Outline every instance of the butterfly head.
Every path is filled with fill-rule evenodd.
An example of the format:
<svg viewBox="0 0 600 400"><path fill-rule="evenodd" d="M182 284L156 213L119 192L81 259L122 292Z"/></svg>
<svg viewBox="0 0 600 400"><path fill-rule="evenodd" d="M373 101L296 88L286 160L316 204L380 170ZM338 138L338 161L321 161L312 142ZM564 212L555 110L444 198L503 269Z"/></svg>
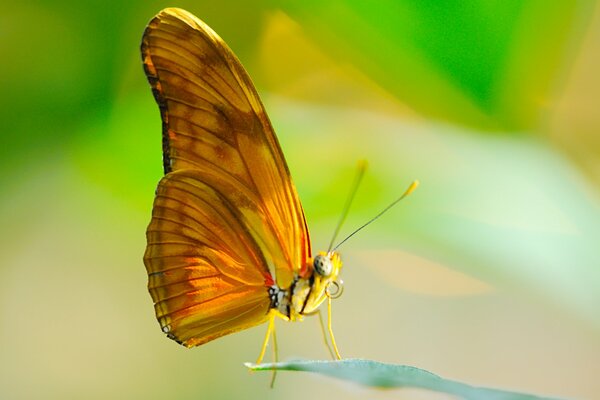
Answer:
<svg viewBox="0 0 600 400"><path fill-rule="evenodd" d="M339 253L334 251L329 253L321 252L316 255L312 261L313 272L312 277L312 281L310 293L304 306L303 314L309 314L315 312L320 305L328 297L336 298L341 295L342 287L342 283L338 280L338 276L342 267L342 262Z"/></svg>

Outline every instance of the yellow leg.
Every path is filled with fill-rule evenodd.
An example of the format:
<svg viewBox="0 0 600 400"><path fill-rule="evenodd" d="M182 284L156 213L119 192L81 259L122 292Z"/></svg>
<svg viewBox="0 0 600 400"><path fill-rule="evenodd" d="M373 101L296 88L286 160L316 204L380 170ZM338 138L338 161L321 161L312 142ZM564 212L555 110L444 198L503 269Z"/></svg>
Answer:
<svg viewBox="0 0 600 400"><path fill-rule="evenodd" d="M336 358L331 347L327 338L327 335L323 321L320 309L317 312L321 329L324 342L329 352L332 359Z"/></svg>
<svg viewBox="0 0 600 400"><path fill-rule="evenodd" d="M267 331L262 345L261 351L258 358L256 362L256 364L260 364L262 361L264 357L269 340L270 337L273 332L273 336L274 334L274 324L275 314L271 313L269 318L269 322Z"/></svg>
<svg viewBox="0 0 600 400"><path fill-rule="evenodd" d="M337 359L340 360L342 358L337 347L332 328L331 317L331 302L332 300L330 296L328 296L328 329L330 336L333 348Z"/></svg>
<svg viewBox="0 0 600 400"><path fill-rule="evenodd" d="M276 332L273 325L272 333L273 339L273 362L276 363L278 362L278 349L276 336ZM270 387L273 388L277 373L277 369L273 369L272 372L272 376L271 380Z"/></svg>

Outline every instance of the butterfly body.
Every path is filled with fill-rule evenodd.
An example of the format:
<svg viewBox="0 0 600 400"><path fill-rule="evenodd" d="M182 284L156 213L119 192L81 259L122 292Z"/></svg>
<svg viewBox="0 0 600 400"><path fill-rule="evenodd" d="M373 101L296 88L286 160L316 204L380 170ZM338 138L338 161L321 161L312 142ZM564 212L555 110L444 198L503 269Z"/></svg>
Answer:
<svg viewBox="0 0 600 400"><path fill-rule="evenodd" d="M150 223L147 230L147 244L144 261L149 277L148 286L162 330L172 339L188 347L196 346L225 335L269 321L271 328L274 315L293 322L315 312L325 299L331 298L330 287L336 284L342 265L338 252L321 252L312 258L309 234L301 204L277 139L260 99L248 75L235 55L212 29L187 11L172 8L161 11L148 25L142 40L142 57L146 74L161 113L164 176L157 187Z"/></svg>
<svg viewBox="0 0 600 400"><path fill-rule="evenodd" d="M324 301L329 294L328 291L332 282L336 282L339 273L342 266L340 255L336 252L329 252L331 253L320 252L310 264L309 272L306 277L295 276L290 287L286 289L279 288L276 284L269 288L269 293L271 300L271 308L277 312L282 319L293 321L298 321L302 320L304 316L313 314ZM325 270L313 267L316 265L321 265L324 263L330 266Z"/></svg>

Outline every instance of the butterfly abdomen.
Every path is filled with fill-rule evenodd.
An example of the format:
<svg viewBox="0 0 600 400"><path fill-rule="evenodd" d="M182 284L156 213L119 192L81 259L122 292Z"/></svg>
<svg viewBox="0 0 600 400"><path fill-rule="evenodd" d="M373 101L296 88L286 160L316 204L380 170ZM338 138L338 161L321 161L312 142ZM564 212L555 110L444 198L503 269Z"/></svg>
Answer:
<svg viewBox="0 0 600 400"><path fill-rule="evenodd" d="M271 301L271 309L275 309L280 315L284 319L293 321L302 319L307 302L312 289L313 279L312 275L308 279L302 278L296 275L291 285L288 289L283 289L276 285L272 285L268 290Z"/></svg>

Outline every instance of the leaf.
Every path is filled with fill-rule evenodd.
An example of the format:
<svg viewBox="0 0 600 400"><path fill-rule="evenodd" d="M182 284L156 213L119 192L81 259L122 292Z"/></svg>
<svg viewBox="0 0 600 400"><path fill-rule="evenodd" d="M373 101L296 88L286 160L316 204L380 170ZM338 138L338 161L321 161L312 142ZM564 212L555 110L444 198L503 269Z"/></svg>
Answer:
<svg viewBox="0 0 600 400"><path fill-rule="evenodd" d="M337 361L305 360L294 360L286 362L257 364L244 363L250 370L257 371L273 370L300 371L312 372L350 381L377 388L418 388L451 394L466 399L518 400L535 399L550 399L550 398L496 389L472 386L464 383L446 379L425 370L410 366L383 363L371 360L357 359L344 359Z"/></svg>

